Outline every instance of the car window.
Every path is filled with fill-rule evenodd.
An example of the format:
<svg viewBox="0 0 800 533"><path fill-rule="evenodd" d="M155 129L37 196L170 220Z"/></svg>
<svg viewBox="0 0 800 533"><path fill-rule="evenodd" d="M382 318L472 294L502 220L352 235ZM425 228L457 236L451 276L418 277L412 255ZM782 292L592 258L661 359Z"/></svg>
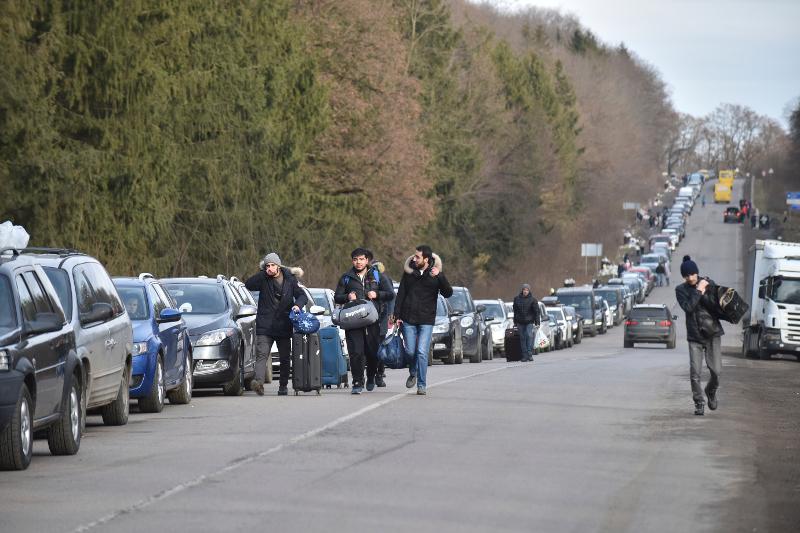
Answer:
<svg viewBox="0 0 800 533"><path fill-rule="evenodd" d="M68 322L72 320L72 298L69 277L66 271L59 268L49 267L43 267L44 270L55 290L60 301Z"/></svg>
<svg viewBox="0 0 800 533"><path fill-rule="evenodd" d="M144 288L140 286L119 286L117 290L122 300L131 320L145 320L151 317L149 306L146 304L146 300Z"/></svg>
<svg viewBox="0 0 800 533"><path fill-rule="evenodd" d="M36 311L33 299L22 276L17 274L16 279L17 290L19 295L22 312L24 320L31 321L35 319Z"/></svg>
<svg viewBox="0 0 800 533"><path fill-rule="evenodd" d="M474 311L471 299L465 290L454 290L452 295L448 299L449 302L454 309L463 313L469 313Z"/></svg>
<svg viewBox="0 0 800 533"><path fill-rule="evenodd" d="M8 277L0 274L0 335L7 333L17 327L17 319L11 287Z"/></svg>
<svg viewBox="0 0 800 533"><path fill-rule="evenodd" d="M50 313L54 312L52 305L51 305L48 297L42 288L37 275L33 271L29 271L22 274L32 297L36 311L36 313Z"/></svg>
<svg viewBox="0 0 800 533"><path fill-rule="evenodd" d="M154 283L150 285L158 296L162 304L167 308L175 308L177 307L173 299L163 287L160 284Z"/></svg>
<svg viewBox="0 0 800 533"><path fill-rule="evenodd" d="M443 298L437 298L437 306L436 315L442 317L442 316L446 317L448 316L448 312L446 306L446 304Z"/></svg>
<svg viewBox="0 0 800 533"><path fill-rule="evenodd" d="M618 302L618 292L611 290L607 291L598 291L598 293L602 295L610 304L616 306Z"/></svg>
<svg viewBox="0 0 800 533"><path fill-rule="evenodd" d="M669 318L669 312L664 308L632 308L630 315L631 319L641 320L654 319L661 320Z"/></svg>
<svg viewBox="0 0 800 533"><path fill-rule="evenodd" d="M115 316L121 315L124 311L124 307L118 296L116 289L104 268L98 263L91 263L83 265L85 274L94 293L97 302L108 303L112 308Z"/></svg>
<svg viewBox="0 0 800 533"><path fill-rule="evenodd" d="M165 283L164 285L177 304L180 311L189 314L220 314L226 311L228 305L224 290L219 284L193 283Z"/></svg>
<svg viewBox="0 0 800 533"><path fill-rule="evenodd" d="M324 316L330 316L331 312L330 303L324 291L314 290L316 291L310 291L312 295L314 304L322 307L325 309Z"/></svg>
<svg viewBox="0 0 800 533"><path fill-rule="evenodd" d="M239 297L245 304L250 305L257 305L253 300L251 293L247 290L245 285L237 285L236 288L238 292Z"/></svg>
<svg viewBox="0 0 800 533"><path fill-rule="evenodd" d="M559 301L563 304L572 306L581 311L589 311L591 308L591 296L587 294L567 294L557 293Z"/></svg>
<svg viewBox="0 0 800 533"><path fill-rule="evenodd" d="M88 265L78 265L73 270L73 278L75 285L76 303L77 303L79 315L91 312L93 304L97 302L96 297L88 278L87 273L87 269Z"/></svg>
<svg viewBox="0 0 800 533"><path fill-rule="evenodd" d="M503 319L505 318L503 310L503 306L499 303L485 303L486 309L484 315L493 319Z"/></svg>

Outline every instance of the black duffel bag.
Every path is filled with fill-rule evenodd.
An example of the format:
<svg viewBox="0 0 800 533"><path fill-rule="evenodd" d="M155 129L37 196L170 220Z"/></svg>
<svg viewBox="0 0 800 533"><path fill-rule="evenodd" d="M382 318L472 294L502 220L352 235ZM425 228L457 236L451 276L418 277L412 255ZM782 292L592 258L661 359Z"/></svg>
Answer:
<svg viewBox="0 0 800 533"><path fill-rule="evenodd" d="M715 303L717 317L733 324L738 324L749 309L749 306L741 297L735 289L722 286L714 286L715 292L713 296Z"/></svg>

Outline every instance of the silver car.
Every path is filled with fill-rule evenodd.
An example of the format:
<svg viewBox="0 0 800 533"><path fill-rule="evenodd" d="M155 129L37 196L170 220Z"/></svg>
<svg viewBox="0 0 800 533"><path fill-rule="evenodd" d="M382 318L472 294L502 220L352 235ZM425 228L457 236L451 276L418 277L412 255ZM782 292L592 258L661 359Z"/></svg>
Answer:
<svg viewBox="0 0 800 533"><path fill-rule="evenodd" d="M565 314L563 306L559 305L547 306L546 311L550 318L554 320L559 331L556 342L556 349L568 348L573 346L573 323Z"/></svg>
<svg viewBox="0 0 800 533"><path fill-rule="evenodd" d="M509 317L504 302L499 299L489 299L485 300L475 300L475 304L486 306L483 314L491 331L491 340L493 344L494 351L500 353L504 352L505 338L505 332L513 326L513 319Z"/></svg>

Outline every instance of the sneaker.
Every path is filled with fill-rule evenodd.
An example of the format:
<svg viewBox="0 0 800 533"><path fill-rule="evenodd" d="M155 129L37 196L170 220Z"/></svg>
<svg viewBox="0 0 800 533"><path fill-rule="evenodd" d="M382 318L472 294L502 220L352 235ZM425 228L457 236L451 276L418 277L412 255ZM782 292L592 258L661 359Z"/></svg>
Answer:
<svg viewBox="0 0 800 533"><path fill-rule="evenodd" d="M363 389L361 386L353 386L351 392L351 394L355 395L359 395L362 393Z"/></svg>
<svg viewBox="0 0 800 533"><path fill-rule="evenodd" d="M374 379L369 379L367 380L366 389L368 391L373 391L375 387L375 379L373 378Z"/></svg>
<svg viewBox="0 0 800 533"><path fill-rule="evenodd" d="M281 386L283 387L279 387L277 394L279 396L287 396L288 394L288 388L285 386Z"/></svg>
<svg viewBox="0 0 800 533"><path fill-rule="evenodd" d="M262 396L264 395L264 387L261 381L254 379L251 382L250 386L250 390L256 393L257 395Z"/></svg>
<svg viewBox="0 0 800 533"><path fill-rule="evenodd" d="M375 383L376 386L379 387L386 387L386 384L383 376L376 376Z"/></svg>
<svg viewBox="0 0 800 533"><path fill-rule="evenodd" d="M694 415L703 416L704 414L704 404L700 403L695 403L695 408Z"/></svg>
<svg viewBox="0 0 800 533"><path fill-rule="evenodd" d="M710 391L706 386L705 391L708 401L708 405L709 409L713 410L717 410L718 403L716 397L716 391Z"/></svg>
<svg viewBox="0 0 800 533"><path fill-rule="evenodd" d="M426 395L426 389L421 387L417 389L417 395Z"/></svg>
<svg viewBox="0 0 800 533"><path fill-rule="evenodd" d="M407 379L406 384L406 388L413 388L416 383L416 376L412 375L410 375Z"/></svg>

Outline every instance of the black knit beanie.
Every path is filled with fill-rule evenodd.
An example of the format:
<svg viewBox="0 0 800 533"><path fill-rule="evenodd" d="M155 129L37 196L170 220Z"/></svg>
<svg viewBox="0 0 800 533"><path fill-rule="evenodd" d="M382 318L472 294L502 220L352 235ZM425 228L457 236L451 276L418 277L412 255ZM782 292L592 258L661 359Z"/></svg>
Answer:
<svg viewBox="0 0 800 533"><path fill-rule="evenodd" d="M689 255L685 255L683 258L683 261L680 267L681 276L686 277L692 274L699 274L699 269L696 263L692 261Z"/></svg>

